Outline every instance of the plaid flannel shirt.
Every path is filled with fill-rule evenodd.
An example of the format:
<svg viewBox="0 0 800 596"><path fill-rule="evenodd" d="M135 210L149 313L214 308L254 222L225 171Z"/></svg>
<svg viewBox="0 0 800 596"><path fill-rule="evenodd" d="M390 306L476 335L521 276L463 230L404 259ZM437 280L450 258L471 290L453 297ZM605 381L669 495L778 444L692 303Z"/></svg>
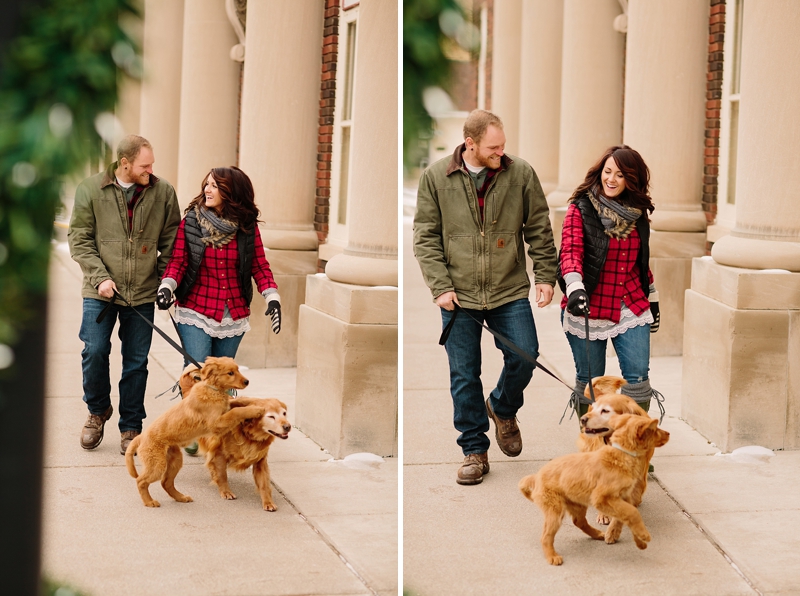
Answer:
<svg viewBox="0 0 800 596"><path fill-rule="evenodd" d="M237 320L249 316L250 312L249 304L245 303L239 281L237 239L235 235L230 242L218 249L207 246L198 273L196 281L186 298L179 306L191 309L218 322L222 320L224 309L226 304L233 319ZM185 218L179 226L171 258L163 277L174 279L179 286L188 264L189 254L185 239ZM277 286L266 258L260 234L256 230L255 239L255 253L252 263L252 276L256 283L259 293Z"/></svg>
<svg viewBox="0 0 800 596"><path fill-rule="evenodd" d="M610 320L617 324L619 320L622 300L637 317L650 308L646 290L641 287L639 268L637 258L642 241L635 227L625 240L609 238L609 246L606 258L597 286L589 299L590 311L590 318ZM570 204L563 224L560 262L562 276L575 271L583 276L583 227L581 214L576 206ZM568 297L565 295L560 303L563 310L566 306ZM653 284L652 272L648 269L648 281Z"/></svg>

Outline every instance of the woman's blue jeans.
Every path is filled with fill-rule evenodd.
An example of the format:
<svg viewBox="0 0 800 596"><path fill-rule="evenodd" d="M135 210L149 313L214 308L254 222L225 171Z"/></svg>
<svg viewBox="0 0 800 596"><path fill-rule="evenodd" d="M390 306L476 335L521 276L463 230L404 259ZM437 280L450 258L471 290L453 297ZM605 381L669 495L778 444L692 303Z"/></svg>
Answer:
<svg viewBox="0 0 800 596"><path fill-rule="evenodd" d="M148 374L147 365L153 329L130 307L113 304L102 321L97 323L96 318L108 303L97 299L83 298L83 316L79 336L84 343L82 353L83 399L91 413L101 415L111 406L110 393L111 389L109 363L111 348L111 336L118 317L120 322L118 334L121 342L122 372L119 384L119 428L121 432L131 430L142 431L142 420L146 417L144 399ZM134 307L152 323L154 316L154 303Z"/></svg>
<svg viewBox="0 0 800 596"><path fill-rule="evenodd" d="M235 358L239 345L243 338L244 334L227 338L216 338L209 335L203 330L193 325L178 323L178 329L184 348L198 363L203 364L206 358L211 357L228 357ZM184 367L189 364L188 360L184 359Z"/></svg>
<svg viewBox="0 0 800 596"><path fill-rule="evenodd" d="M454 426L461 433L457 441L465 455L486 452L490 444L487 434L490 427L480 376L481 372L481 344L482 327L465 313L484 323L491 329L506 337L534 358L538 357L538 341L529 299L523 298L489 310L477 310L467 309L458 315L445 345L449 360L451 393L454 406ZM512 419L523 404L523 391L530 382L535 365L517 355L495 339L495 346L503 352L504 366L496 386L490 393L491 405L497 417L504 419ZM442 309L443 329L456 313Z"/></svg>
<svg viewBox="0 0 800 596"><path fill-rule="evenodd" d="M626 330L622 333L611 339L618 357L620 369L623 377L629 384L640 383L649 379L650 339L650 325L646 324ZM607 340L597 340L589 341L589 355L587 359L586 339L582 339L570 333L566 333L575 363L577 380L583 383L589 383L589 367L593 378L605 375ZM563 322L564 313L562 309L561 317Z"/></svg>

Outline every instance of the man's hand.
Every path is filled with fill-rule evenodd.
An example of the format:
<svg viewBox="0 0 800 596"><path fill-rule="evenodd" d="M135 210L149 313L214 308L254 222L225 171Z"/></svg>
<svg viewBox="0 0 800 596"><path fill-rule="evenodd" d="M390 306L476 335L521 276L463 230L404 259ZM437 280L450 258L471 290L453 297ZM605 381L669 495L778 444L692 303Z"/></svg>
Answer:
<svg viewBox="0 0 800 596"><path fill-rule="evenodd" d="M280 332L281 324L281 306L279 300L270 300L268 303L268 307L265 314L271 318L272 329L273 333L277 334Z"/></svg>
<svg viewBox="0 0 800 596"><path fill-rule="evenodd" d="M455 307L454 308L454 304L458 304L460 307L460 304L454 291L449 291L442 294L435 299L435 302L439 307L449 311L453 311Z"/></svg>
<svg viewBox="0 0 800 596"><path fill-rule="evenodd" d="M540 308L546 307L552 300L554 293L554 287L548 284L535 284L535 294L537 306Z"/></svg>
<svg viewBox="0 0 800 596"><path fill-rule="evenodd" d="M100 296L106 298L111 298L114 296L114 292L118 290L113 280L108 279L100 283L97 289Z"/></svg>

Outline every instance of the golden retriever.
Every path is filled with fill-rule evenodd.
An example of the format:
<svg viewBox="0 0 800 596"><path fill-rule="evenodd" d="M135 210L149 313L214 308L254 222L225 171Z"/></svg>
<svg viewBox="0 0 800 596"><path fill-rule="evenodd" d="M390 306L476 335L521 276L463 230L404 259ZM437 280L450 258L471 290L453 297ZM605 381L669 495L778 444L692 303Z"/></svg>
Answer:
<svg viewBox="0 0 800 596"><path fill-rule="evenodd" d="M609 536L589 525L586 519L587 506L592 505L602 513L630 527L637 548L644 549L651 538L638 510L630 502L638 479L647 465L643 456L655 444L665 444L669 437L668 433L657 427L658 420L629 414L613 415L607 422L591 416L586 422L586 427L601 434L610 434L610 444L595 451L571 454L555 458L543 466L537 474L526 476L519 483L519 488L524 495L540 507L545 517L541 542L546 559L551 565L561 565L564 559L554 550L554 538L561 525L565 512L570 514L574 524L593 539L614 543L619 536Z"/></svg>
<svg viewBox="0 0 800 596"><path fill-rule="evenodd" d="M287 410L286 404L276 399L265 399L241 397L231 400L231 407L250 406L260 406L266 413L261 417L245 419L224 433L219 433L199 439L200 451L206 454L206 466L210 473L212 482L218 487L221 498L231 500L236 498L228 483L227 470L228 466L237 471L243 471L252 465L254 481L265 511L276 511L276 507L272 499L269 468L267 459L270 446L276 437L285 441L292 427L286 416Z"/></svg>
<svg viewBox="0 0 800 596"><path fill-rule="evenodd" d="M598 416L600 420L606 421L615 414L631 414L650 418L646 411L642 408L631 398L615 392L627 383L624 379L614 376L603 376L593 379L592 384L595 394L595 403L591 404L586 415ZM608 443L608 435L603 436L596 431L586 430L582 423L581 432L577 440L577 448L582 452L597 450ZM648 466L644 467L642 475L634 490L632 504L639 506L647 486L647 478L650 461L654 453L655 448L663 445L656 445L644 455ZM608 525L611 520L600 512L597 517L597 523ZM590 397L588 384L585 390L586 397Z"/></svg>
<svg viewBox="0 0 800 596"><path fill-rule="evenodd" d="M231 410L226 389L243 389L249 382L240 372L233 359L225 357L209 357L198 374L200 378L181 401L162 414L146 429L132 441L126 452L126 464L129 474L137 480L137 486L143 502L147 507L159 507L160 503L152 498L147 487L161 478L161 485L172 498L180 502L191 502L192 498L177 491L174 485L174 480L183 463L181 447L189 444L203 435L225 431L246 418L264 416L265 409L253 406ZM134 462L134 454L138 454L143 466L142 474L138 474ZM185 371L183 376L193 374ZM192 378L183 380L191 383Z"/></svg>

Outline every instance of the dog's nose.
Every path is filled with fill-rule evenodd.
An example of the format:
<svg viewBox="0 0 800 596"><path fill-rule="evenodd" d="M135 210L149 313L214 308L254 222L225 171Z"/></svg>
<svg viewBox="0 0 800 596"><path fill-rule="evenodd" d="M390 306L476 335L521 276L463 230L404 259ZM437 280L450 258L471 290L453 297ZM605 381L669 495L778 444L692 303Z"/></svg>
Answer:
<svg viewBox="0 0 800 596"><path fill-rule="evenodd" d="M291 424L284 424L283 427L284 432L288 432L290 431L292 427Z"/></svg>
<svg viewBox="0 0 800 596"><path fill-rule="evenodd" d="M585 415L580 418L580 424L583 426L585 426L587 422L588 418L586 415Z"/></svg>
<svg viewBox="0 0 800 596"><path fill-rule="evenodd" d="M243 382L245 386L248 386L249 384L249 380L245 379L244 380Z"/></svg>

